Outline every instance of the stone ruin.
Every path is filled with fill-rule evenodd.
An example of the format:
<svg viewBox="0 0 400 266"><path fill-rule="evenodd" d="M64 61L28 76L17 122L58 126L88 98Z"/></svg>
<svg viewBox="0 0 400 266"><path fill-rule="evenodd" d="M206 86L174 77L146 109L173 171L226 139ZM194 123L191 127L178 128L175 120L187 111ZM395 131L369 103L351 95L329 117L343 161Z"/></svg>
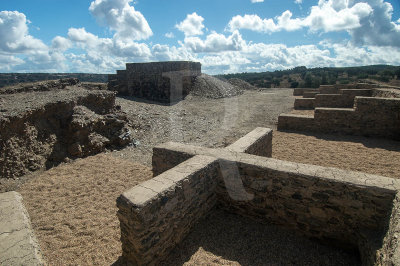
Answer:
<svg viewBox="0 0 400 266"><path fill-rule="evenodd" d="M166 62L134 63L126 63L126 70L117 70L117 74L112 74L108 76L108 90L115 91L120 95L131 96L153 101L164 103L173 103L183 99L190 91L196 77L201 75L201 64L197 62L183 61L170 61Z"/></svg>
<svg viewBox="0 0 400 266"><path fill-rule="evenodd" d="M294 109L314 109L314 115L288 114L281 114L278 119L278 130L287 130L345 134L370 136L387 138L396 140L400 140L400 91L396 89L392 89L376 88L376 85L370 84L350 84L346 85L332 85L322 86L318 89L294 89L294 96L303 96L303 98L295 98Z"/></svg>
<svg viewBox="0 0 400 266"><path fill-rule="evenodd" d="M117 215L120 221L123 255L130 265L157 265L163 262L171 251L191 230L195 223L205 216L217 206L230 212L244 216L259 222L276 224L294 230L303 235L346 249L359 251L363 265L400 265L400 242L398 238L400 213L399 180L381 176L279 160L271 158L272 138L272 130L265 128L258 128L226 148L214 149L170 142L153 148L153 168L154 178L125 191L117 200L118 211Z"/></svg>
<svg viewBox="0 0 400 266"><path fill-rule="evenodd" d="M88 90L78 86L77 80L61 80L59 81L42 82L27 86L23 85L14 89L1 88L0 94L0 177L5 178L14 178L42 168L49 168L66 160L94 155L107 149L116 149L128 145L133 140L126 115L117 109L115 105L115 93L103 90Z"/></svg>

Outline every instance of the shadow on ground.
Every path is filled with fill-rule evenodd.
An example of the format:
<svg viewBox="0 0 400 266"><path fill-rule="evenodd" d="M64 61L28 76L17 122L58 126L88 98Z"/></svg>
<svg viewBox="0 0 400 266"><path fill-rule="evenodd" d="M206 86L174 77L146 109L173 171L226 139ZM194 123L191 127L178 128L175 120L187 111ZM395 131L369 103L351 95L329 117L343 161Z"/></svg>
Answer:
<svg viewBox="0 0 400 266"><path fill-rule="evenodd" d="M336 141L351 142L360 143L369 148L377 148L384 149L390 151L400 152L400 141L392 140L388 139L380 138L365 136L345 135L337 133L328 134L311 132L305 132L286 130L281 130L279 131L290 133L302 134L306 136L312 136L319 139L330 141Z"/></svg>
<svg viewBox="0 0 400 266"><path fill-rule="evenodd" d="M191 232L172 252L167 260L163 265L259 265L360 265L359 254L352 254L332 247L326 246L298 235L296 233L274 226L261 224L240 216L234 215L221 210L215 210L207 217L198 223ZM127 265L121 256L112 266Z"/></svg>

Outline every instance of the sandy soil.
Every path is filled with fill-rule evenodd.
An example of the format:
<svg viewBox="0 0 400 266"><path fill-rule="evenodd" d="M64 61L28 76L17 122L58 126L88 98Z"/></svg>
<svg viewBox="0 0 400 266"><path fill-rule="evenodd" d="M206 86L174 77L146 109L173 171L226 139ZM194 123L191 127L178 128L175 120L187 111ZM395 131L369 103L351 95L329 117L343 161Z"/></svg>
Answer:
<svg viewBox="0 0 400 266"><path fill-rule="evenodd" d="M400 142L391 140L370 138L355 136L295 133L275 131L273 135L273 157L278 159L309 164L332 167L349 170L362 172L396 178L400 178Z"/></svg>
<svg viewBox="0 0 400 266"><path fill-rule="evenodd" d="M118 98L117 102L128 115L132 126L136 129L137 147L129 147L122 150L78 160L69 164L64 164L45 172L32 175L19 191L23 196L35 230L47 261L51 265L108 265L118 261L121 251L119 236L119 224L116 215L115 200L123 191L151 177L151 152L154 145L168 141L176 141L210 147L224 147L258 126L276 128L278 114L292 110L293 103L292 90L273 89L262 91L247 91L242 95L227 99L206 99L190 96L183 101L172 106L135 102L128 98ZM304 259L304 265L319 264L341 264L340 259L345 265L351 263L354 258L339 251L321 246L302 238L293 237L287 232L253 223L246 219L217 212L210 218L209 222L199 224L185 243L179 246L170 259L170 263L176 265L186 262L190 265L207 264L225 264L229 265L246 264L264 264L269 261L274 265L296 261L297 265L302 263L300 258ZM273 140L273 157L286 160L327 166L331 166L400 178L400 142L351 136L308 135L285 132L275 132ZM223 226L222 222L227 222L230 226ZM299 261L293 254L299 255Z"/></svg>
<svg viewBox="0 0 400 266"><path fill-rule="evenodd" d="M302 115L314 116L314 110L293 110L288 113Z"/></svg>
<svg viewBox="0 0 400 266"><path fill-rule="evenodd" d="M116 199L123 191L143 181L152 177L151 168L104 154L77 160L71 164L65 164L54 168L23 184L19 191L22 195L46 261L50 265L109 265L115 262L121 254L119 221L116 216Z"/></svg>
<svg viewBox="0 0 400 266"><path fill-rule="evenodd" d="M186 265L190 266L203 265L360 265L360 262L356 254L350 254L340 250L320 244L298 235L292 231L283 230L278 227L270 225L263 225L245 218L219 210L216 210L207 217L198 223L184 241L179 244L171 254L165 265Z"/></svg>

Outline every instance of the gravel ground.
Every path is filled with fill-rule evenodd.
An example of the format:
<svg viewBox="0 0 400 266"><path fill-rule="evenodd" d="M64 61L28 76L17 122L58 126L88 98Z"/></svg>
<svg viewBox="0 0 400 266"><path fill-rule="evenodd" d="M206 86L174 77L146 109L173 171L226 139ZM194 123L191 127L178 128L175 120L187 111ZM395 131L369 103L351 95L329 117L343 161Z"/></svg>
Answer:
<svg viewBox="0 0 400 266"><path fill-rule="evenodd" d="M294 100L291 89L266 89L259 91L246 91L241 95L229 98L215 99L190 95L183 101L171 106L134 101L130 98L117 98L116 103L127 113L131 120L131 124L135 131L133 135L139 140L138 147L129 147L121 151L116 152L112 154L150 166L151 162L152 148L159 144L172 141L208 147L224 147L251 131L256 127L265 127L276 128L279 114L291 111Z"/></svg>
<svg viewBox="0 0 400 266"><path fill-rule="evenodd" d="M276 128L278 114L292 110L294 98L290 89L271 89L259 91L246 91L241 95L230 98L212 99L189 95L185 100L170 106L133 101L129 98L117 98L117 102L128 115L135 132L137 147L128 147L122 150L78 160L72 163L64 164L45 172L32 175L19 191L23 196L44 254L50 265L107 265L117 262L121 252L118 220L116 216L115 200L121 192L151 177L151 152L153 146L168 141L176 141L209 147L224 147L259 126ZM288 264L305 265L348 264L353 265L358 263L354 256L326 247L296 236L289 232L272 227L258 224L242 218L217 211L206 220L197 225L193 233L174 251L169 260L170 264L206 265L271 264L275 265ZM331 166L400 178L398 162L400 161L400 143L395 141L346 136L315 135L285 132L274 132L273 145L273 157L286 160L320 165Z"/></svg>

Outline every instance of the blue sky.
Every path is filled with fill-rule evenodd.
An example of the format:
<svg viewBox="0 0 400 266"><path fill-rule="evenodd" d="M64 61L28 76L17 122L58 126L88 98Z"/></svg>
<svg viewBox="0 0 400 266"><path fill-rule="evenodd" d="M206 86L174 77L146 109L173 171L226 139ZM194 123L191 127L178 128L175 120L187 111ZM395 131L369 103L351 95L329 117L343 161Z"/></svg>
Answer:
<svg viewBox="0 0 400 266"><path fill-rule="evenodd" d="M400 65L400 1L366 0L234 0L137 0L0 0L0 72L75 72L112 73L117 69L123 69L126 62L138 62L176 60L186 60L201 61L204 72L211 74L239 72L267 71L290 68L301 65L311 67L389 64Z"/></svg>

